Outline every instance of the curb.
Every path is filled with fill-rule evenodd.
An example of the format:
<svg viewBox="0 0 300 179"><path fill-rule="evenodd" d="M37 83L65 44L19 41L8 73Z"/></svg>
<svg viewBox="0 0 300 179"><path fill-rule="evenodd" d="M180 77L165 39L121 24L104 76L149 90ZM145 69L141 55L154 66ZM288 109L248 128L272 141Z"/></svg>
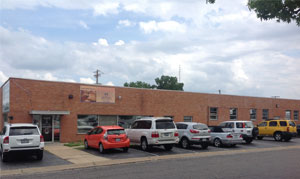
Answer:
<svg viewBox="0 0 300 179"><path fill-rule="evenodd" d="M300 145L295 145L297 146L280 147L268 148L239 150L231 151L220 151L214 152L196 153L180 154L176 154L161 156L155 156L135 158L112 160L97 162L93 162L78 164L60 165L56 166L42 167L28 168L24 169L8 170L1 171L1 176L18 175L38 174L47 172L51 172L67 170L74 169L85 168L99 166L108 166L115 165L132 163L136 163L150 161L166 160L175 159L201 157L222 156L229 155L249 153L263 152L274 151L285 150L296 149L300 149Z"/></svg>

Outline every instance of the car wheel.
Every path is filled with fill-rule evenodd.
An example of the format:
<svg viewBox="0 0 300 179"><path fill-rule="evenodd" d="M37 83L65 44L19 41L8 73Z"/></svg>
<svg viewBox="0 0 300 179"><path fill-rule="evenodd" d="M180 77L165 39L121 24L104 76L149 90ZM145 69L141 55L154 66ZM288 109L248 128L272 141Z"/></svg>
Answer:
<svg viewBox="0 0 300 179"><path fill-rule="evenodd" d="M85 149L89 149L88 142L86 139L84 142L84 147Z"/></svg>
<svg viewBox="0 0 300 179"><path fill-rule="evenodd" d="M257 137L258 140L262 140L263 138L263 136L257 136Z"/></svg>
<svg viewBox="0 0 300 179"><path fill-rule="evenodd" d="M201 145L202 149L207 149L208 148L208 144L206 143L202 144Z"/></svg>
<svg viewBox="0 0 300 179"><path fill-rule="evenodd" d="M189 140L185 137L183 137L180 142L182 148L186 149L189 148L190 144L189 145Z"/></svg>
<svg viewBox="0 0 300 179"><path fill-rule="evenodd" d="M37 160L42 160L43 158L43 151L41 150L42 151L38 151L37 154Z"/></svg>
<svg viewBox="0 0 300 179"><path fill-rule="evenodd" d="M274 139L277 141L282 141L282 134L280 132L276 132L274 135Z"/></svg>
<svg viewBox="0 0 300 179"><path fill-rule="evenodd" d="M214 146L217 147L221 147L222 143L220 139L216 138L214 141Z"/></svg>
<svg viewBox="0 0 300 179"><path fill-rule="evenodd" d="M2 148L1 150L1 158L2 162L8 162L8 156L9 158L8 153L4 152L3 152Z"/></svg>
<svg viewBox="0 0 300 179"><path fill-rule="evenodd" d="M99 143L99 152L103 154L104 152L105 154L105 150L102 143Z"/></svg>
<svg viewBox="0 0 300 179"><path fill-rule="evenodd" d="M142 150L145 151L149 149L148 145L147 140L146 138L142 138L141 143L140 145Z"/></svg>
<svg viewBox="0 0 300 179"><path fill-rule="evenodd" d="M164 145L165 150L169 151L172 150L173 146L173 144L167 144L169 145Z"/></svg>
<svg viewBox="0 0 300 179"><path fill-rule="evenodd" d="M245 140L247 144L248 144L252 143L253 139L247 139Z"/></svg>
<svg viewBox="0 0 300 179"><path fill-rule="evenodd" d="M125 148L122 148L124 152L128 152L129 147L128 149L128 147L123 147Z"/></svg>

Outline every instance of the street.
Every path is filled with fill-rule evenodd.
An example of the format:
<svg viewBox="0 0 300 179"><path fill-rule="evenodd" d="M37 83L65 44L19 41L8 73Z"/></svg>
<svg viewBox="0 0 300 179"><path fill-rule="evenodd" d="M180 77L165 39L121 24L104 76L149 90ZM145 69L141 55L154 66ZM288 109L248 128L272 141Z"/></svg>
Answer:
<svg viewBox="0 0 300 179"><path fill-rule="evenodd" d="M257 178L270 178L274 179L278 178L287 178L291 179L295 178L299 178L300 174L299 165L300 167L300 152L298 148L294 149L292 148L280 149L282 150L266 151L262 152L257 149L257 152L250 152L238 153L239 150L232 150L236 152L228 155L187 158L182 158L152 161L137 163L124 164L108 166L84 168L70 170L66 170L46 173L29 175L4 176L2 179L9 178L20 178L24 179L39 178L96 178L110 178L117 179L122 178L126 179L141 178L192 178L244 178L248 179ZM285 144L292 144L294 143L274 142L274 140L271 144L283 146ZM258 141L264 143L270 141Z"/></svg>

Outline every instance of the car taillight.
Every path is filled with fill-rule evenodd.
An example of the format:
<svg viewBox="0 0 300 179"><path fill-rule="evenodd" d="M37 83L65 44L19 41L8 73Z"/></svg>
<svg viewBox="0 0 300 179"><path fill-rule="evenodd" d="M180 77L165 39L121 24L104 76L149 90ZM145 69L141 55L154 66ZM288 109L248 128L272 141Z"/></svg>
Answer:
<svg viewBox="0 0 300 179"><path fill-rule="evenodd" d="M211 133L211 131L212 130L208 129L208 133Z"/></svg>
<svg viewBox="0 0 300 179"><path fill-rule="evenodd" d="M158 138L159 137L159 133L157 132L152 132L151 137L154 138Z"/></svg>
<svg viewBox="0 0 300 179"><path fill-rule="evenodd" d="M178 137L179 135L178 131L177 133L176 131L174 134L175 137Z"/></svg>
<svg viewBox="0 0 300 179"><path fill-rule="evenodd" d="M44 138L41 134L40 137L40 142L44 142Z"/></svg>
<svg viewBox="0 0 300 179"><path fill-rule="evenodd" d="M243 138L242 134L241 133L240 138Z"/></svg>
<svg viewBox="0 0 300 179"><path fill-rule="evenodd" d="M3 141L3 144L9 144L9 136L6 136Z"/></svg>
<svg viewBox="0 0 300 179"><path fill-rule="evenodd" d="M287 132L289 132L289 127L287 127Z"/></svg>
<svg viewBox="0 0 300 179"><path fill-rule="evenodd" d="M228 138L232 138L234 137L230 134L229 134L225 137Z"/></svg>
<svg viewBox="0 0 300 179"><path fill-rule="evenodd" d="M199 133L199 131L192 129L190 129L190 132L193 133Z"/></svg>

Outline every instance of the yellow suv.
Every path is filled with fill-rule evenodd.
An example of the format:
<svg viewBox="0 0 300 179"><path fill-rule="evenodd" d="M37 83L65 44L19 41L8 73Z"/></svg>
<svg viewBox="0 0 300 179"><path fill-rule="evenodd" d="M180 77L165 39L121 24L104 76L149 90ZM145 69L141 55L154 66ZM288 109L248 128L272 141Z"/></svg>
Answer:
<svg viewBox="0 0 300 179"><path fill-rule="evenodd" d="M258 125L259 132L257 138L258 139L260 140L264 138L262 137L269 136L273 136L276 141L283 141L281 140L287 141L291 140L292 137L296 137L297 133L297 130L295 122L290 120L279 119L277 120L271 120L262 122L259 124Z"/></svg>

